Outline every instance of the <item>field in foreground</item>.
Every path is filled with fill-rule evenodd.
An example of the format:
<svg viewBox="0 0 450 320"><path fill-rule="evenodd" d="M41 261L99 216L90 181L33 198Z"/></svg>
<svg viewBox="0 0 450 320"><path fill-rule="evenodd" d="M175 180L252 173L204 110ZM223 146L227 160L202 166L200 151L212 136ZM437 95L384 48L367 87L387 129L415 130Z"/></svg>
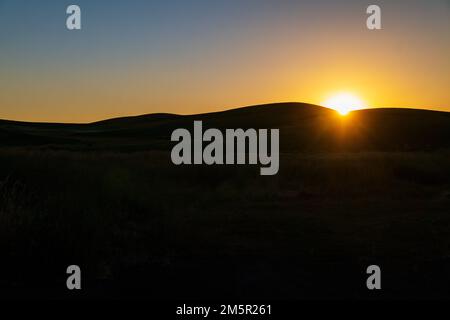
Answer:
<svg viewBox="0 0 450 320"><path fill-rule="evenodd" d="M108 120L91 124L47 124L0 121L0 281L1 295L8 297L69 297L75 294L66 289L66 267L77 263L82 269L83 290L74 296L95 297L147 297L156 299L193 298L272 298L276 299L323 298L450 298L450 113L401 109L385 109L358 111L343 119L329 109L303 104L275 104L202 115L182 116L161 114ZM174 128L192 128L193 120L203 120L205 127L226 128L280 128L280 170L277 176L259 176L259 166L174 166L170 159L170 134ZM369 292L366 288L366 267L375 263L382 268L382 292Z"/></svg>
<svg viewBox="0 0 450 320"><path fill-rule="evenodd" d="M30 151L6 149L0 152L0 249L2 256L0 285L3 293L21 296L60 296L65 294L65 268L71 264L79 264L83 271L84 287L83 294L89 296L143 296L156 298L219 297L257 298L430 297L449 297L450 265L450 178L449 153L383 153L283 154L280 173L275 178L260 177L258 167L177 167L167 164L170 156L168 152L114 153L85 153L62 151ZM365 268L372 263L380 265L383 272L383 294L368 293L365 287Z"/></svg>

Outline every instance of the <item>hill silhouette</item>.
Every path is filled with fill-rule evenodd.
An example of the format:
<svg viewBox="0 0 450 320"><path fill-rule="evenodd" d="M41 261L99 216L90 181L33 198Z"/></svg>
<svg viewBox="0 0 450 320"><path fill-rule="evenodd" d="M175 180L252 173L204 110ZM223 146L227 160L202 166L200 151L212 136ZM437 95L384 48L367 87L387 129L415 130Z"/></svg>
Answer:
<svg viewBox="0 0 450 320"><path fill-rule="evenodd" d="M176 128L192 128L193 120L202 120L205 128L279 128L281 136L281 150L285 152L296 151L388 151L407 151L445 149L450 147L450 113L426 110L393 108L379 109L368 109L355 111L345 117L341 117L333 110L315 105L300 103L276 103L246 107L219 112L194 115L154 114L117 118L86 124L35 123L1 120L0 125L1 146L44 146L61 149L132 151L141 151L150 149L166 149L170 147L170 134Z"/></svg>
<svg viewBox="0 0 450 320"><path fill-rule="evenodd" d="M156 299L260 299L449 298L450 274L450 217L448 210L450 203L450 113L409 109L375 109L355 111L344 118L333 110L303 103L278 103L196 115L153 114L112 119L86 124L31 123L0 120L0 248L2 255L0 270L3 295L9 297L70 298L74 296L65 287L67 265L76 263L83 268L83 297L140 297ZM205 128L280 128L280 172L275 176L259 176L259 166L176 166L170 161L171 133L176 128L193 129L193 120L202 120ZM383 287L382 296L366 289L366 267L372 264L381 265Z"/></svg>

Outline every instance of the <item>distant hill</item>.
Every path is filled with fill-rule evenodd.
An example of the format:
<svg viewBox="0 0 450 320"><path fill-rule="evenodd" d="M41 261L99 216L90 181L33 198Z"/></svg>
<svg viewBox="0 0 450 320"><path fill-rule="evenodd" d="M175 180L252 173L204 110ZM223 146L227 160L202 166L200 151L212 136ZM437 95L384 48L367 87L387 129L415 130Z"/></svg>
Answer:
<svg viewBox="0 0 450 320"><path fill-rule="evenodd" d="M172 131L177 128L192 129L194 120L202 120L205 128L212 127L221 129L230 128L280 128L280 141L282 152L289 152L392 151L428 151L442 149L450 149L450 113L424 110L391 108L381 109L370 109L355 111L343 118L333 110L315 105L300 103L277 103L240 108L226 111L195 115L152 114L132 117L117 118L86 124L31 123L14 121L0 120L0 147L10 147L49 148L69 150L141 151L157 149L162 150L168 149L174 144L169 141Z"/></svg>

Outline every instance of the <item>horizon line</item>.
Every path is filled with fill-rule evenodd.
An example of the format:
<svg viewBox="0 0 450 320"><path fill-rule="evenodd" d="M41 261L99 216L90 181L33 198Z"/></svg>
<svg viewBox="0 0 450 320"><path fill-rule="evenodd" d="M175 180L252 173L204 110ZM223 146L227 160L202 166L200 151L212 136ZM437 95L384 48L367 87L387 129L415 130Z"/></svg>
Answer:
<svg viewBox="0 0 450 320"><path fill-rule="evenodd" d="M338 112L334 109L317 104L297 101L287 101L285 102L272 102L252 105L227 108L222 110L216 111L185 114L169 113L161 112L147 113L132 115L128 115L106 118L89 122L74 122L40 121L14 120L14 119L0 118L0 122L22 123L37 124L48 124L71 125L90 125L112 120L135 118L147 116L157 115L180 116L180 117L213 114L222 113L241 109L254 108L265 106L283 105L292 104L307 105L327 109L331 111ZM425 111L445 113L450 113L450 111L440 110L434 108L394 107L364 107L366 108L356 109L349 112L350 113L361 111L374 110L399 109L408 110Z"/></svg>

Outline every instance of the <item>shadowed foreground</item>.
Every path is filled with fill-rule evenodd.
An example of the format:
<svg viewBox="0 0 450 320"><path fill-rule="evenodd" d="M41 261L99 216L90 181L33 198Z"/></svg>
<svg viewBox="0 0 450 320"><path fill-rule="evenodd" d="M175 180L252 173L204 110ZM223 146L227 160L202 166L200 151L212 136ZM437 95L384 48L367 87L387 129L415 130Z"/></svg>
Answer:
<svg viewBox="0 0 450 320"><path fill-rule="evenodd" d="M286 112L280 112L277 105L234 110L222 113L187 117L164 115L119 119L88 125L58 125L3 122L0 126L4 139L0 154L0 251L2 255L0 283L2 295L10 297L66 297L74 295L65 289L66 266L77 263L82 269L83 289L79 295L87 297L148 297L158 299L189 298L266 298L285 299L308 298L449 298L450 272L450 159L449 138L450 118L447 113L407 110L370 110L352 114L349 118L341 119L327 109L306 109L305 105L284 105ZM170 131L178 127L192 128L193 119L202 119L207 126L280 128L281 138L280 172L275 177L259 176L259 166L173 166L170 161ZM381 265L382 273L382 292L369 292L366 288L366 267L371 264ZM398 130L398 135L387 136L390 130ZM409 122L394 120L407 118Z"/></svg>

